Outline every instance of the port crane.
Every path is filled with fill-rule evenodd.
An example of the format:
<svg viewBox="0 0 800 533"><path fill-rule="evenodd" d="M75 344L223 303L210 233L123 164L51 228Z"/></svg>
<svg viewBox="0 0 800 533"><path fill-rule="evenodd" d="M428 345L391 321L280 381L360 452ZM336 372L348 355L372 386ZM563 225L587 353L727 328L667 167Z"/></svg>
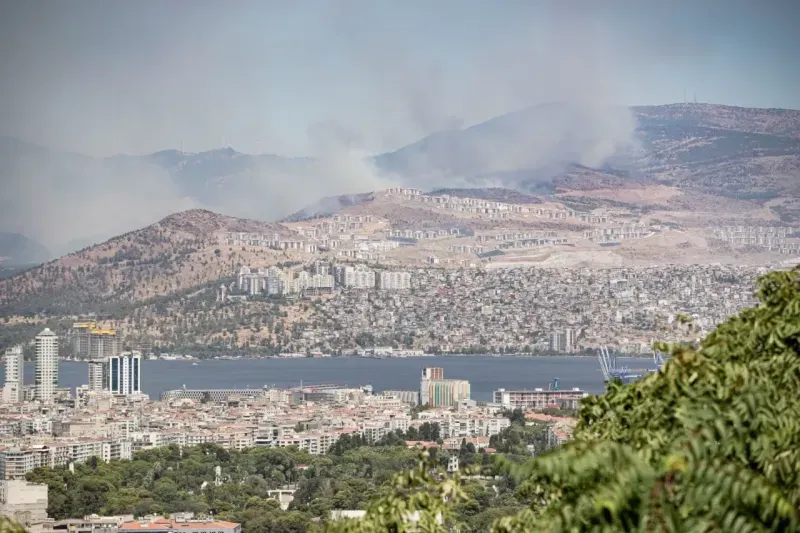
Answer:
<svg viewBox="0 0 800 533"><path fill-rule="evenodd" d="M606 382L618 380L624 383L630 383L637 380L647 374L653 372L659 371L667 360L658 352L653 349L653 356L654 368L648 369L630 369L624 366L617 366L617 357L611 354L606 346L602 346L598 351L598 359L605 383Z"/></svg>

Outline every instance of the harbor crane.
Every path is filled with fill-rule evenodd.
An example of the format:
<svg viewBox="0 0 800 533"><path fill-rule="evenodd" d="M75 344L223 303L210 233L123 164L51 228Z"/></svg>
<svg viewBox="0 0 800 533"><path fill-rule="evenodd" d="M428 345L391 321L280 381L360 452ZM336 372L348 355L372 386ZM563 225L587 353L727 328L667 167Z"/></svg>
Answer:
<svg viewBox="0 0 800 533"><path fill-rule="evenodd" d="M617 380L627 384L637 380L647 374L653 372L658 372L663 366L666 360L659 352L653 350L653 356L654 368L646 369L630 369L624 366L617 366L617 357L611 354L606 346L602 346L598 351L598 359L605 383L606 382Z"/></svg>

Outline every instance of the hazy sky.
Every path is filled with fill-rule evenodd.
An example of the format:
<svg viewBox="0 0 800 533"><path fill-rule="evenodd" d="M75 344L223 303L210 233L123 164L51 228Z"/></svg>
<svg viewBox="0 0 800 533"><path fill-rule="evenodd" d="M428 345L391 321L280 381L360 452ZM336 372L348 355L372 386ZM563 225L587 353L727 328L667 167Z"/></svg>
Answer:
<svg viewBox="0 0 800 533"><path fill-rule="evenodd" d="M287 1L79 0L70 1L4 0L0 2L0 132L55 148L93 155L138 154L170 148L200 151L227 145L246 153L313 154L317 124L332 124L359 148L371 152L396 148L435 130L477 122L506 111L570 96L587 103L656 104L682 101L684 92L700 101L744 106L800 108L800 3L795 1L739 0L646 1L442 0Z"/></svg>

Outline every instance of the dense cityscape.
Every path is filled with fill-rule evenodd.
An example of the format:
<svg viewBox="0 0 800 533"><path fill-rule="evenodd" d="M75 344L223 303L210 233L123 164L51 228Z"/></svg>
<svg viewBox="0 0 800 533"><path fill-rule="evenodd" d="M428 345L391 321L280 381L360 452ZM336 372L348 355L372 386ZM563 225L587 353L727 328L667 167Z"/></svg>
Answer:
<svg viewBox="0 0 800 533"><path fill-rule="evenodd" d="M309 522L322 526L365 515L366 498L324 498L319 479L331 460L340 468L362 468L350 461L402 461L408 468L420 450L434 451L443 469L452 474L480 464L486 479L494 479L493 455L538 456L569 441L577 424L575 413L589 393L571 386L560 390L557 376L548 384L531 382L523 389L497 388L486 403L473 400L470 381L425 363L423 356L436 354L499 355L510 357L593 356L604 379L632 381L642 377L616 365L615 355L655 357L644 373L656 372L665 362L653 349L654 340L697 343L719 324L753 304L756 279L768 272L768 267L732 265L596 268L514 268L489 264L442 268L433 258L427 267L388 266L380 262L381 248L364 248L370 257L343 256L343 260L240 265L218 282L161 306L141 307L123 320L88 315L43 328L33 339L7 349L0 415L0 511L33 532L59 530L111 533L173 528L188 531L307 531ZM287 387L196 388L191 383L150 398L143 390L150 360L198 360L204 358L418 357L422 368L418 389L373 391L373 387L318 383ZM125 504L126 483L109 479L101 497L94 485L77 485L78 499L63 488L77 474L100 484L100 463L114 469L149 458L181 468L186 457L212 454L192 480L157 481L162 474L152 469L137 473L139 495ZM495 505L520 508L511 488L495 489L468 520L484 523ZM65 359L85 366L85 382L73 389L59 384L59 363ZM273 502L267 522L238 509L251 496ZM220 492L239 484L260 488L222 502ZM248 461L268 459L287 466L248 471ZM227 236L230 246L254 246L253 235L246 238ZM34 383L24 381L26 361L34 365ZM373 459L349 455L367 448ZM479 475L474 490L489 490ZM366 221L346 219L341 224L360 224ZM440 238L424 233L417 238Z"/></svg>
<svg viewBox="0 0 800 533"><path fill-rule="evenodd" d="M800 64L797 2L385 2L11 1L0 2L0 476L0 533L800 533Z"/></svg>
<svg viewBox="0 0 800 533"><path fill-rule="evenodd" d="M314 384L288 388L199 389L185 386L150 399L142 390L148 359L183 357L139 340L134 331L118 331L91 318L73 322L61 335L45 328L31 342L36 382L24 384L25 346L13 346L5 352L5 376L0 413L0 475L5 487L0 499L0 511L22 522L29 530L134 531L148 528L147 521L170 520L191 531L212 528L235 532L239 522L210 523L192 513L211 510L206 506L169 507L169 518L158 505L141 513L71 516L48 495L55 485L35 483L42 468L75 470L77 464L129 461L149 451L212 445L222 450L246 453L252 449L290 449L304 457L325 457L352 441L379 450L389 443L402 444L406 450L437 449L449 471L457 471L467 449L484 456L495 455L513 430L515 416L530 433L519 453L534 456L569 441L576 422L572 415L589 393L576 389L559 390L558 378L545 388L494 391L491 403L472 401L469 381L445 375L442 368L424 367L418 389L373 391L371 386L349 387L333 384ZM289 308L311 300L316 317L281 326L293 333L275 356L330 357L334 349L339 356L404 357L424 355L430 350L473 353L562 354L592 353L602 347L619 353L652 354L652 338L697 340L721 321L753 303L753 284L764 269L716 266L673 267L660 269L566 270L526 269L440 269L386 270L364 265L315 263L288 267L240 267L233 281L219 285L209 305L218 312L271 300ZM303 494L311 479L293 479L278 483L268 480L265 496L275 500L281 513L300 512L294 494ZM59 361L65 354L86 364L86 383L73 390L59 386ZM323 522L364 512L333 502ZM214 464L214 478L201 482L224 485L233 475ZM679 315L688 315L695 328L681 329ZM336 343L355 338L355 346Z"/></svg>
<svg viewBox="0 0 800 533"><path fill-rule="evenodd" d="M592 353L603 345L627 354L649 354L653 339L695 341L727 318L753 303L754 280L769 270L765 267L731 266L667 266L660 268L570 269L486 268L392 270L375 266L315 262L287 267L243 267L231 273L231 281L198 291L166 305L141 307L123 320L102 320L102 326L119 332L131 347L145 353L191 353L198 356L253 357L284 355L338 355L489 354L555 354ZM683 314L692 318L697 330L680 329L675 318Z"/></svg>
<svg viewBox="0 0 800 533"><path fill-rule="evenodd" d="M459 470L459 458L474 462L474 455L489 456L505 446L514 417L537 428L536 441L522 446L521 453L533 455L561 445L569 439L576 419L569 417L588 394L577 389L559 390L557 381L546 389L495 391L493 401L481 404L470 399L470 382L445 376L442 368L423 368L418 390L391 390L375 392L370 387L352 388L322 384L286 389L180 389L164 392L159 399L151 399L142 393L142 380L146 378L141 351L123 351L115 331L99 328L95 322L74 322L66 340L74 353L87 362L86 384L73 391L58 386L59 337L47 328L35 337L35 384L24 385L23 347L12 347L5 352L5 375L0 412L0 477L3 487L0 510L32 531L136 531L165 518L142 518L136 523L134 514L67 516L60 489L54 496L52 484L34 482L41 479L42 468L75 470L77 465L130 461L152 450L214 445L218 449L245 453L254 448L289 448L302 456L326 456L354 441L364 446L401 445L405 450L437 449L450 472ZM297 492L303 494L311 480L285 480L279 483L270 478L265 496L276 501L281 512L289 513ZM169 520L181 522L180 529L199 531L211 528L235 531L241 524L194 519L194 505L189 509L172 508ZM195 488L202 491L210 481L217 487L232 482L236 474L214 464L214 478ZM325 520L357 515L361 511L333 504Z"/></svg>

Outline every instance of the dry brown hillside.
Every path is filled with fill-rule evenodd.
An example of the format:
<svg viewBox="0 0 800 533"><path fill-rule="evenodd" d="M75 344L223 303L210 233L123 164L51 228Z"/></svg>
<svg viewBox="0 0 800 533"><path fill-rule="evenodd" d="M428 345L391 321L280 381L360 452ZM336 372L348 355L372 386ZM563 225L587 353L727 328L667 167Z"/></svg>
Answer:
<svg viewBox="0 0 800 533"><path fill-rule="evenodd" d="M227 232L288 233L283 225L223 216L204 210L192 210L172 215L148 227L119 236L100 244L63 257L0 282L0 312L5 315L40 313L53 314L72 314L139 302L205 284L232 275L236 266L257 255L263 265L280 261L284 254L274 250L245 251L220 245L220 235Z"/></svg>

